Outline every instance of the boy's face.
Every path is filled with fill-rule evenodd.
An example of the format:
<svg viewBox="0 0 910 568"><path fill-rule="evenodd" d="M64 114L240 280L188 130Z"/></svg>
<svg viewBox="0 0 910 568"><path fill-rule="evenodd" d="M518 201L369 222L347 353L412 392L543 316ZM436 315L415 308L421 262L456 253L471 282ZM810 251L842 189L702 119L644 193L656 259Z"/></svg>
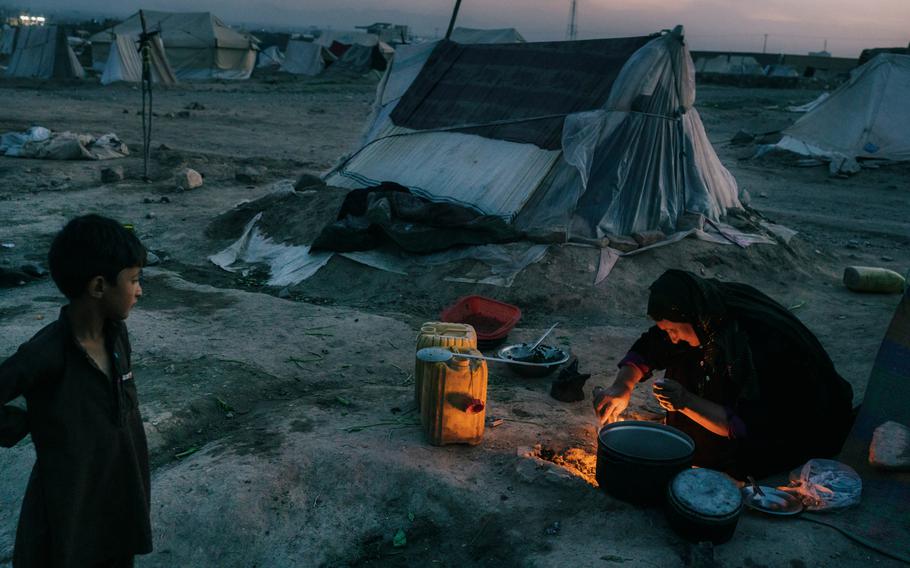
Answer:
<svg viewBox="0 0 910 568"><path fill-rule="evenodd" d="M104 303L107 318L125 320L128 316L130 311L142 294L140 279L142 272L141 267L125 268L119 272L116 281L112 287L109 283L106 287L104 295Z"/></svg>

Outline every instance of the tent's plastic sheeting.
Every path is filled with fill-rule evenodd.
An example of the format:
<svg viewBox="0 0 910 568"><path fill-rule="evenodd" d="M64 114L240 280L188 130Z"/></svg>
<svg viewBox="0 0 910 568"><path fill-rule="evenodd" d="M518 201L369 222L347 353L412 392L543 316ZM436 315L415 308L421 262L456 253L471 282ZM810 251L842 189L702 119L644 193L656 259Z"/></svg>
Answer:
<svg viewBox="0 0 910 568"><path fill-rule="evenodd" d="M571 235L570 227L574 208L584 190L579 171L564 160L559 159L514 221L515 228L523 234L533 237L550 240L555 235L562 235L561 242L569 242Z"/></svg>
<svg viewBox="0 0 910 568"><path fill-rule="evenodd" d="M830 97L831 93L829 92L823 92L815 99L802 105L792 105L787 107L788 112L802 113L809 112L815 108Z"/></svg>
<svg viewBox="0 0 910 568"><path fill-rule="evenodd" d="M521 43L525 42L524 37L514 28L484 29L480 29L460 27L455 27L449 39L453 41L464 44L516 43Z"/></svg>
<svg viewBox="0 0 910 568"><path fill-rule="evenodd" d="M602 248L594 284L598 285L607 278L617 263L620 257L631 257L661 247L676 243L687 237L692 237L705 241L723 245L735 245L743 248L757 244L778 244L775 240L765 235L742 232L728 225L719 223L710 225L706 230L696 229L676 232L663 241L625 253L609 247ZM768 229L775 233L779 229L784 229L789 233L786 239L787 243L796 232L775 224L769 224ZM783 232L777 234L783 236Z"/></svg>
<svg viewBox="0 0 910 568"><path fill-rule="evenodd" d="M305 280L314 274L327 263L334 253L328 252L311 253L309 246L293 246L276 243L258 229L256 225L262 216L261 211L248 222L241 237L229 247L217 254L210 256L209 260L226 271L248 274L254 269L265 266L269 271L268 285L279 287L293 285Z"/></svg>
<svg viewBox="0 0 910 568"><path fill-rule="evenodd" d="M323 30L313 42L329 49L334 42L346 45L361 45L369 47L376 46L379 42L379 36L365 32L336 30Z"/></svg>
<svg viewBox="0 0 910 568"><path fill-rule="evenodd" d="M38 142L45 141L51 138L52 133L49 129L39 126L34 126L23 132L8 132L0 135L0 155L4 155L12 157L19 157L27 142Z"/></svg>
<svg viewBox="0 0 910 568"><path fill-rule="evenodd" d="M398 47L382 79L377 87L375 101L371 115L367 121L367 127L362 140L362 146L382 136L387 135L399 129L391 122L390 115L401 98L415 80L438 43L438 41L419 44L403 45Z"/></svg>
<svg viewBox="0 0 910 568"><path fill-rule="evenodd" d="M381 138L364 147L344 165L327 176L325 181L331 185L352 189L374 186L383 181L392 180L408 188L415 194L432 201L452 203L471 208L485 214L511 219L520 211L559 157L559 152L543 150L532 144L522 144L490 139L474 135L449 132L422 132L412 131L406 134Z"/></svg>
<svg viewBox="0 0 910 568"><path fill-rule="evenodd" d="M325 66L324 60L322 54L323 48L318 44L310 42L291 40L288 44L280 70L284 72L301 75L314 76L320 74L323 70Z"/></svg>
<svg viewBox="0 0 910 568"><path fill-rule="evenodd" d="M257 61L256 68L261 69L275 67L279 67L283 64L285 57L278 47L273 45L260 52L257 57Z"/></svg>
<svg viewBox="0 0 910 568"><path fill-rule="evenodd" d="M899 161L910 160L910 107L907 103L907 95L910 91L910 55L883 54L877 56L851 73L850 79L835 91L827 99L808 112L783 132L785 136L776 147L814 157L855 159L860 158Z"/></svg>
<svg viewBox="0 0 910 568"><path fill-rule="evenodd" d="M444 280L454 282L491 285L502 287L511 287L517 275L530 265L542 260L547 253L549 245L522 242L518 243L487 245L454 249L426 255L409 254L390 248L340 254L352 260L377 269L404 275L412 274L430 266L438 266L471 259L485 264L486 270L473 271L462 276L447 276Z"/></svg>
<svg viewBox="0 0 910 568"><path fill-rule="evenodd" d="M130 36L117 36L116 41L112 43L108 59L103 72L100 82L104 85L119 81L139 83L142 79L142 60L138 48L137 42ZM158 35L152 37L150 45L150 65L153 81L160 84L172 85L177 83L177 79L166 57L163 44Z"/></svg>
<svg viewBox="0 0 910 568"><path fill-rule="evenodd" d="M675 233L677 218L687 212L699 213L716 222L729 207L740 207L737 184L714 152L697 112L694 108L694 73L688 51L674 34L667 34L649 42L629 59L617 78L604 109L571 115L566 118L562 141L565 160L579 170L584 190L577 203L573 228L584 236L599 238L609 234L623 234L656 229Z"/></svg>
<svg viewBox="0 0 910 568"><path fill-rule="evenodd" d="M403 275L413 274L426 268L466 260L476 260L486 265L487 270L458 277L445 277L450 281L510 287L517 275L529 265L539 261L545 256L549 245L526 243L509 243L501 245L486 245L453 249L428 255L409 254L392 247L367 251L340 253L346 258L373 268ZM312 252L309 246L294 246L277 243L259 230L257 224L262 216L260 212L248 222L240 238L224 250L208 258L211 262L227 271L246 275L257 269L267 268L270 273L266 285L278 287L293 286L311 277L328 262L335 252Z"/></svg>

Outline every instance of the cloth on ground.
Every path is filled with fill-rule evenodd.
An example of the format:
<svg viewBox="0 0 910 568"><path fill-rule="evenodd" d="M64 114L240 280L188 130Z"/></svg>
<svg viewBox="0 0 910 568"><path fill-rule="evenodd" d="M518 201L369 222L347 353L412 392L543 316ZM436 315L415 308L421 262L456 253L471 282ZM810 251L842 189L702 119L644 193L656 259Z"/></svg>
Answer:
<svg viewBox="0 0 910 568"><path fill-rule="evenodd" d="M130 154L127 146L112 132L97 138L91 135L68 132L53 132L43 127L35 126L23 132L10 132L0 135L0 155L25 158L57 160L99 160L121 158Z"/></svg>
<svg viewBox="0 0 910 568"><path fill-rule="evenodd" d="M887 471L874 468L869 463L869 448L875 428L888 421L910 424L910 355L910 289L908 289L899 305L883 340L873 367L859 414L838 458L855 469L863 480L862 499L859 505L833 515L804 513L803 518L829 525L873 548L910 563L910 471Z"/></svg>
<svg viewBox="0 0 910 568"><path fill-rule="evenodd" d="M378 186L352 190L344 200L337 221L326 226L311 246L313 250L344 252L370 250L390 241L409 252L426 253L444 250L459 245L473 245L504 242L518 239L518 234L506 221L496 216L484 215L466 207L445 203L436 203L412 194L407 188L393 182L384 182Z"/></svg>

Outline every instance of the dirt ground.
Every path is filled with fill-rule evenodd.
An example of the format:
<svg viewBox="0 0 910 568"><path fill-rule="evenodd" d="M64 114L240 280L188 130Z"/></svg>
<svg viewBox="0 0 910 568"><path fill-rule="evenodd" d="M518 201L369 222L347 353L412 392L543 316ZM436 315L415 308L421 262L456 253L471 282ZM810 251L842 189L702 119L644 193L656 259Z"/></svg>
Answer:
<svg viewBox="0 0 910 568"><path fill-rule="evenodd" d="M237 223L211 222L243 201L258 199L304 172L320 173L357 146L375 91L376 77L332 77L313 80L269 76L245 82L191 84L156 93L150 182L141 181L142 161L138 154L111 162L48 162L0 157L0 244L0 267L43 263L51 237L70 217L96 211L130 223L162 263L145 271L144 296L128 320L134 349L134 366L152 456L154 553L139 559L138 566L691 566L693 549L668 529L662 511L638 508L609 497L590 483L595 447L595 420L590 407L590 389L612 379L616 362L646 326L646 286L667 267L680 266L709 276L752 283L793 309L815 331L860 400L874 357L898 297L853 294L839 283L844 265L874 265L905 272L910 265L910 168L904 165L864 171L848 179L831 178L824 167L799 167L787 156L751 160L755 145L737 146L728 142L740 128L758 134L781 129L798 117L783 108L812 100L819 91L700 86L696 103L716 150L761 213L800 232L790 247L759 245L744 249L689 240L620 262L604 284L592 286L599 253L593 249L552 245L545 259L524 271L510 288L450 283L443 276L471 268L463 264L407 276L380 272L336 256L312 279L284 291L217 269L206 259L238 237ZM517 303L525 315L509 339L528 341L559 320L555 339L579 357L582 371L593 372L586 401L567 405L548 397L550 379L524 379L495 364L490 367L488 415L506 419L501 426L487 428L482 445L434 447L424 442L413 404L414 342L418 327L456 298L473 292ZM139 91L133 87L0 81L0 133L35 126L97 134L116 132L136 153L140 149ZM712 551L718 566L762 567L893 565L887 558L851 543L828 527L743 514L734 540ZM0 290L0 358L8 355L57 314L63 298L47 278ZM35 452L27 440L0 455L0 567L10 562L18 511ZM300 231L311 231L332 216L341 191L329 188L303 195ZM187 165L206 175L201 189L176 191L173 175ZM102 185L99 171L106 166L124 166L126 180ZM262 169L261 180L237 182L235 172L246 165ZM655 407L641 387L633 402L641 412ZM404 547L392 544L400 528L407 537Z"/></svg>

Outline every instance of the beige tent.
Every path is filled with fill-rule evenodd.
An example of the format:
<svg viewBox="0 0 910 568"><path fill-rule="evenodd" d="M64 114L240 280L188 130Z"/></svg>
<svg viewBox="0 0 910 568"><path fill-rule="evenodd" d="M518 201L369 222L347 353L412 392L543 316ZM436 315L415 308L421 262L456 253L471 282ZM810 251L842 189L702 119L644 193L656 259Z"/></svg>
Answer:
<svg viewBox="0 0 910 568"><path fill-rule="evenodd" d="M101 78L101 83L105 85L119 81L139 83L142 79L142 59L138 49L138 44L131 36L123 35L118 35L115 42L111 44L108 60ZM167 85L177 84L176 76L167 60L161 38L157 35L152 38L149 45L150 53L150 67L153 82Z"/></svg>
<svg viewBox="0 0 910 568"><path fill-rule="evenodd" d="M182 80L207 79L248 79L256 63L257 40L251 35L233 30L210 12L192 13L181 13L144 11L148 31L159 31L168 59L178 79ZM120 24L91 36L93 48L93 68L103 69L109 58L111 47L118 36L128 36L137 41L142 29L139 14L137 13Z"/></svg>
<svg viewBox="0 0 910 568"><path fill-rule="evenodd" d="M84 71L70 46L62 29L56 26L37 27L29 26L20 29L16 39L16 45L5 73L7 77L35 78L48 79L54 78L63 79L84 77Z"/></svg>
<svg viewBox="0 0 910 568"><path fill-rule="evenodd" d="M318 43L295 40L289 40L280 69L281 71L294 74L314 76L320 74L325 67L324 53L325 49Z"/></svg>

